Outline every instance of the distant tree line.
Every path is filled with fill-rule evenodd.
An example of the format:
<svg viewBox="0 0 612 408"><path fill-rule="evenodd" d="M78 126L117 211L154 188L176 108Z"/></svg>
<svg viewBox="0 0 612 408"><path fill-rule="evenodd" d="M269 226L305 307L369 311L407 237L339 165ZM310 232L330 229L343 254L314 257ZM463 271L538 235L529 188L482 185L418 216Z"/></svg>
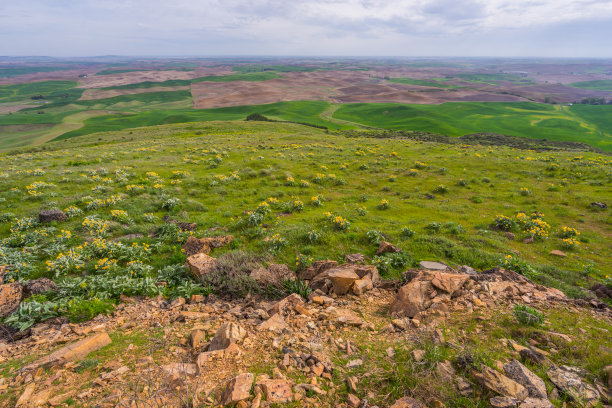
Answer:
<svg viewBox="0 0 612 408"><path fill-rule="evenodd" d="M580 102L574 102L577 104L600 105L612 105L612 99L608 100L604 98L590 97L582 99Z"/></svg>

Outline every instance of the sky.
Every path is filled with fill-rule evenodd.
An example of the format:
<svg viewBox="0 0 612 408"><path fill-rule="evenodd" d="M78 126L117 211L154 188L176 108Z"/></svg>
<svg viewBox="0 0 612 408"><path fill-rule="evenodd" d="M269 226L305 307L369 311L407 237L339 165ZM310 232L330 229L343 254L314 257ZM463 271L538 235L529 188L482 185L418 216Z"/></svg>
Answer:
<svg viewBox="0 0 612 408"><path fill-rule="evenodd" d="M612 57L612 0L277 0L0 0L0 55L9 56L40 55L62 57L112 55L141 56L225 56L248 55L291 56L489 56L522 57Z"/></svg>

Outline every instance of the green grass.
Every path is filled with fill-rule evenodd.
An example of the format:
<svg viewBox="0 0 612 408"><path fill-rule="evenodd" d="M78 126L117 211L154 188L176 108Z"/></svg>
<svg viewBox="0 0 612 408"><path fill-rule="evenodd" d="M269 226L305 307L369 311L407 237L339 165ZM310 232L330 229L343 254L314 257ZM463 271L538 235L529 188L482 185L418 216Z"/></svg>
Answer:
<svg viewBox="0 0 612 408"><path fill-rule="evenodd" d="M598 130L608 135L608 138L612 133L612 105L575 105L570 108L570 112L574 114L586 122L596 126Z"/></svg>
<svg viewBox="0 0 612 408"><path fill-rule="evenodd" d="M612 92L612 80L594 80L590 81L585 81L577 82L569 84L569 86L582 89L595 90L607 91Z"/></svg>
<svg viewBox="0 0 612 408"><path fill-rule="evenodd" d="M409 78L392 78L388 80L390 82L404 84L424 86L430 87L443 88L452 88L452 85L444 84L440 83L436 81L421 80Z"/></svg>
<svg viewBox="0 0 612 408"><path fill-rule="evenodd" d="M612 151L612 132L610 132L608 114L610 107L604 106L579 106L571 111L585 119L581 120L549 105L523 102L513 103L454 102L437 105L379 104L344 104L333 114L336 118L380 128L425 131L456 136L473 133L488 132L538 139L569 141L580 141L608 151ZM604 134L594 127L595 122L600 127ZM581 122L588 122L584 126Z"/></svg>

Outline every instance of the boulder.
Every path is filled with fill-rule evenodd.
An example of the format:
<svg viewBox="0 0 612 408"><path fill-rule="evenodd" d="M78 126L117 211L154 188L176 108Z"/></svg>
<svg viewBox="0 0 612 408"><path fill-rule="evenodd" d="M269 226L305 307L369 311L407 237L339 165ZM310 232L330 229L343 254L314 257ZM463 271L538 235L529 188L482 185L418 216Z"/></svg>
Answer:
<svg viewBox="0 0 612 408"><path fill-rule="evenodd" d="M431 305L430 294L434 289L431 283L432 282L415 279L403 286L399 291L395 299L391 305L390 310L391 314L395 316L402 316L413 317L430 306Z"/></svg>
<svg viewBox="0 0 612 408"><path fill-rule="evenodd" d="M287 265L283 264L272 264L265 268L262 267L254 269L250 274L250 277L259 283L265 285L275 285L279 286L283 284L284 281L288 280L292 281L296 279L295 273L289 269Z"/></svg>
<svg viewBox="0 0 612 408"><path fill-rule="evenodd" d="M43 294L49 292L57 291L58 287L56 283L51 280L47 278L38 278L27 282L24 287L24 297L27 297L31 295L38 295Z"/></svg>
<svg viewBox="0 0 612 408"><path fill-rule="evenodd" d="M224 405L234 404L247 399L250 397L250 393L254 378L253 374L249 373L244 373L233 378L229 381L221 398L221 403Z"/></svg>
<svg viewBox="0 0 612 408"><path fill-rule="evenodd" d="M246 335L246 330L237 324L232 322L223 325L217 330L213 339L212 339L208 349L208 351L223 350L230 346L230 344L240 342Z"/></svg>
<svg viewBox="0 0 612 408"><path fill-rule="evenodd" d="M353 285L355 281L359 280L359 277L354 271L344 268L341 269L337 268L327 272L327 277L331 280L333 288L335 294L339 295L343 295L349 292Z"/></svg>
<svg viewBox="0 0 612 408"><path fill-rule="evenodd" d="M379 247L376 253L376 255L380 255L386 253L397 253L401 252L401 249L394 245L386 241L382 241L379 245Z"/></svg>
<svg viewBox="0 0 612 408"><path fill-rule="evenodd" d="M22 372L33 370L42 367L48 367L63 364L68 362L82 359L92 352L111 344L112 341L107 332L101 332L76 342L63 347L47 356L40 359L21 368Z"/></svg>
<svg viewBox="0 0 612 408"><path fill-rule="evenodd" d="M399 399L395 401L395 403L389 408L427 408L424 404L417 400L413 398L409 397L406 396Z"/></svg>
<svg viewBox="0 0 612 408"><path fill-rule="evenodd" d="M443 263L439 262L427 261L420 261L419 264L420 268L429 270L433 270L444 271L448 269L450 269L450 267L449 267Z"/></svg>
<svg viewBox="0 0 612 408"><path fill-rule="evenodd" d="M521 401L525 400L528 396L528 392L525 387L495 370L483 365L481 373L475 371L472 373L477 380L486 388L503 396L515 398Z"/></svg>
<svg viewBox="0 0 612 408"><path fill-rule="evenodd" d="M323 272L336 266L337 266L337 262L332 260L320 260L313 263L313 264L301 272L300 271L299 278L302 280L311 280L318 275Z"/></svg>
<svg viewBox="0 0 612 408"><path fill-rule="evenodd" d="M18 308L23 296L23 288L21 284L17 282L13 282L15 283L3 284L0 285L0 319L4 318L10 315Z"/></svg>
<svg viewBox="0 0 612 408"><path fill-rule="evenodd" d="M462 288L465 283L470 279L470 275L466 274L456 274L439 272L435 272L433 278L431 282L433 286L448 293L452 296L455 292Z"/></svg>
<svg viewBox="0 0 612 408"><path fill-rule="evenodd" d="M547 392L545 382L517 360L512 360L511 362L504 365L505 374L511 379L524 386L527 390L530 397L537 399L547 399Z"/></svg>
<svg viewBox="0 0 612 408"><path fill-rule="evenodd" d="M594 388L582 380L577 373L577 370L572 367L564 366L550 368L547 372L548 377L555 386L566 395L580 404L588 407L596 405L599 399L599 394Z"/></svg>
<svg viewBox="0 0 612 408"><path fill-rule="evenodd" d="M271 403L287 403L293 401L293 394L292 387L290 382L284 379L264 379L257 381L256 385L260 387L267 401Z"/></svg>
<svg viewBox="0 0 612 408"><path fill-rule="evenodd" d="M203 253L198 253L187 258L186 265L196 279L201 279L212 271L216 268L218 263L216 259L207 255Z"/></svg>
<svg viewBox="0 0 612 408"><path fill-rule="evenodd" d="M66 221L67 217L64 213L64 212L58 209L53 209L49 210L41 210L39 213L39 222L42 223L48 223L54 221Z"/></svg>

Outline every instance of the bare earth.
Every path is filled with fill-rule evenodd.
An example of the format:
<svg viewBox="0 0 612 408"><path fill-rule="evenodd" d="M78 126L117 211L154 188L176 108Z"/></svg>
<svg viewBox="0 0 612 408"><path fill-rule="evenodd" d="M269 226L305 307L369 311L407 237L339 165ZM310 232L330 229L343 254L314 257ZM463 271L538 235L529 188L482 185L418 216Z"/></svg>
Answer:
<svg viewBox="0 0 612 408"><path fill-rule="evenodd" d="M79 100L93 100L109 98L124 95L129 95L153 92L165 92L183 90L190 90L189 86L175 86L171 87L155 87L149 88L127 89L120 89L106 90L94 88L85 90Z"/></svg>

